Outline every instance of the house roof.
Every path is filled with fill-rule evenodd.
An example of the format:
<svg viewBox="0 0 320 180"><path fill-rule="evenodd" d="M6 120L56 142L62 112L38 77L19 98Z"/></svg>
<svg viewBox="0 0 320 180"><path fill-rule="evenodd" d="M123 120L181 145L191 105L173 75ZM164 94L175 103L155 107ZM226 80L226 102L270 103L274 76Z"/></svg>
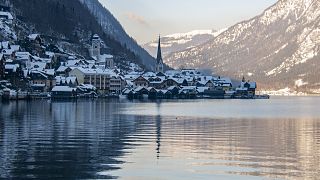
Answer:
<svg viewBox="0 0 320 180"><path fill-rule="evenodd" d="M56 54L54 52L46 51L45 54L51 58Z"/></svg>
<svg viewBox="0 0 320 180"><path fill-rule="evenodd" d="M100 59L112 59L113 57L113 55L107 54L102 54L104 55L100 55Z"/></svg>
<svg viewBox="0 0 320 180"><path fill-rule="evenodd" d="M48 75L54 76L55 74L55 70L53 69L44 69L44 72Z"/></svg>
<svg viewBox="0 0 320 180"><path fill-rule="evenodd" d="M145 88L140 86L136 88L135 87L134 92L138 92L142 90L148 90Z"/></svg>
<svg viewBox="0 0 320 180"><path fill-rule="evenodd" d="M30 71L31 77L36 78L41 78L48 79L48 77L44 72L36 71Z"/></svg>
<svg viewBox="0 0 320 180"><path fill-rule="evenodd" d="M31 62L31 68L32 70L43 71L46 67L46 63L44 62Z"/></svg>
<svg viewBox="0 0 320 180"><path fill-rule="evenodd" d="M19 66L18 64L6 64L5 67L6 70L12 70L13 72L17 72L16 71Z"/></svg>
<svg viewBox="0 0 320 180"><path fill-rule="evenodd" d="M1 43L0 41L0 46L4 49L9 49L9 41L2 41Z"/></svg>
<svg viewBox="0 0 320 180"><path fill-rule="evenodd" d="M63 72L69 67L64 66L60 66L56 71L57 72Z"/></svg>
<svg viewBox="0 0 320 180"><path fill-rule="evenodd" d="M98 69L100 68L95 69L87 68L77 67L72 70L75 70L76 69L83 73L83 74L88 75L107 75L115 77L119 77L118 76L117 74L112 71L114 70L108 69Z"/></svg>
<svg viewBox="0 0 320 180"><path fill-rule="evenodd" d="M3 49L2 52L4 55L12 55L14 51L13 49Z"/></svg>
<svg viewBox="0 0 320 180"><path fill-rule="evenodd" d="M10 20L13 20L14 19L11 13L10 12L6 12L0 11L0 16L8 16L6 17Z"/></svg>
<svg viewBox="0 0 320 180"><path fill-rule="evenodd" d="M143 75L143 77L155 77L157 75L153 72L145 72Z"/></svg>
<svg viewBox="0 0 320 180"><path fill-rule="evenodd" d="M10 46L13 51L19 51L20 49L20 45L12 45Z"/></svg>
<svg viewBox="0 0 320 180"><path fill-rule="evenodd" d="M35 40L38 36L41 36L38 34L31 34L27 37L31 40Z"/></svg>
<svg viewBox="0 0 320 180"><path fill-rule="evenodd" d="M133 80L133 82L140 78L142 78L146 81L149 82L146 78L142 76L139 76Z"/></svg>

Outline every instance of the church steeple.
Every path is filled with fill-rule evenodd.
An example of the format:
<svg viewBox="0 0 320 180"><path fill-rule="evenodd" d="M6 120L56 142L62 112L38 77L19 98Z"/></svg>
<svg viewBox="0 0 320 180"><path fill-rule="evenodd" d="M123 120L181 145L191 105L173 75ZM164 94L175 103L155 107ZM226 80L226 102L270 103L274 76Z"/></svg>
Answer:
<svg viewBox="0 0 320 180"><path fill-rule="evenodd" d="M163 62L162 57L161 47L161 43L160 34L159 36L158 45L157 57L157 61L158 65L161 61L161 64Z"/></svg>
<svg viewBox="0 0 320 180"><path fill-rule="evenodd" d="M163 62L161 48L161 39L159 34L158 47L157 56L156 60L157 60L156 68L155 68L157 72L162 72L163 74Z"/></svg>

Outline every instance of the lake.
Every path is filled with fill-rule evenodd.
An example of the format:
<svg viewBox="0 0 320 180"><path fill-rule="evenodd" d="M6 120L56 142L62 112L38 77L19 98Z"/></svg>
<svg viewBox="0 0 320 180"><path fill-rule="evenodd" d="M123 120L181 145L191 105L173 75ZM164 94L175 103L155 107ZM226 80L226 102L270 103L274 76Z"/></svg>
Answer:
<svg viewBox="0 0 320 180"><path fill-rule="evenodd" d="M273 97L268 100L180 100L158 101L98 100L59 101L39 100L40 101L0 103L0 179L26 179L30 178L53 179L63 178L68 179L205 179L317 179L320 175L320 97Z"/></svg>

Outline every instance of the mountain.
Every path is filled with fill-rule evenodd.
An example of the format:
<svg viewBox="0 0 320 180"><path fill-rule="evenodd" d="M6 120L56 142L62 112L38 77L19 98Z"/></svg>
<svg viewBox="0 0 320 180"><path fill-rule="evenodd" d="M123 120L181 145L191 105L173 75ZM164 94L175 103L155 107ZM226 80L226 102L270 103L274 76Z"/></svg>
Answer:
<svg viewBox="0 0 320 180"><path fill-rule="evenodd" d="M168 35L161 37L161 43L163 54L164 57L174 52L176 52L184 50L201 45L202 44L211 40L222 32L227 29L224 29L219 31L211 30L195 30L190 32L184 33L179 33ZM155 55L157 50L158 43L158 39L156 39L152 41L143 45L144 49L146 49L151 55Z"/></svg>
<svg viewBox="0 0 320 180"><path fill-rule="evenodd" d="M138 56L139 56L142 63L147 69L152 70L155 66L156 62L155 60L147 51L137 44L137 42L127 34L121 25L113 15L104 7L102 5L98 0L78 0L89 9L92 15L94 15L97 20L102 27L103 31L118 41L127 48L133 52Z"/></svg>
<svg viewBox="0 0 320 180"><path fill-rule="evenodd" d="M182 64L189 67L211 68L218 74L230 76L236 78L240 78L244 75L251 80L255 80L259 83L260 89L274 90L288 88L295 91L311 93L320 93L320 0L279 0L278 2L266 10L260 15L249 20L237 24L231 27L212 40L202 45L183 51L170 54L164 61L172 67L178 67Z"/></svg>
<svg viewBox="0 0 320 180"><path fill-rule="evenodd" d="M55 41L52 43L66 47L67 45L70 51L81 54L86 57L89 57L88 49L91 43L91 39L94 34L98 34L105 43L105 46L108 52L114 55L116 61L122 61L126 60L137 63L146 68L147 69L153 69L156 60L150 55L131 38L124 30L121 25L109 11L100 4L98 0L92 0L88 1L80 0L70 0L66 1L62 0L27 0L2 0L10 3L17 20L15 27L17 33L18 39L32 33L39 33L48 38L47 41Z"/></svg>

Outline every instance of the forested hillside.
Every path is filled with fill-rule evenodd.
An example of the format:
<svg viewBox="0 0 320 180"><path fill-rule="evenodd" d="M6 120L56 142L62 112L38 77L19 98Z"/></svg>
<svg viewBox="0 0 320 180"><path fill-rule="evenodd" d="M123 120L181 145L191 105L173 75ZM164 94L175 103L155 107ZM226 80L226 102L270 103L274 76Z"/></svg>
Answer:
<svg viewBox="0 0 320 180"><path fill-rule="evenodd" d="M17 23L15 28L18 33L18 36L24 36L31 33L40 33L47 37L47 40L54 41L55 44L62 44L69 47L70 50L83 55L83 56L88 57L88 48L90 44L90 40L93 34L98 34L105 43L107 48L115 57L116 62L125 59L143 65L139 54L134 53L126 47L126 45L116 39L102 28L100 24L87 7L82 4L79 0L27 0L9 0L17 19L21 23Z"/></svg>

